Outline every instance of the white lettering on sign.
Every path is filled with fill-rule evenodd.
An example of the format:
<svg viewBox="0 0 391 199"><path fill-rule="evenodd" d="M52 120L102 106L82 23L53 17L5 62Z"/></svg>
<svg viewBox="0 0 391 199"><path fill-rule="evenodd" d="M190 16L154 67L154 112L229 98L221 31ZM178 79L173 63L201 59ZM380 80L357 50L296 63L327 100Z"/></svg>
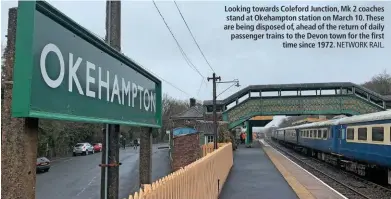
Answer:
<svg viewBox="0 0 391 199"><path fill-rule="evenodd" d="M115 75L114 78L114 82L113 89L111 97L111 102L113 102L115 94L116 95L117 95L119 105L120 104L121 104L120 96L119 92L119 88L117 75Z"/></svg>
<svg viewBox="0 0 391 199"><path fill-rule="evenodd" d="M127 81L127 83L125 83L125 79L123 77L122 80L122 105L125 105L125 97L127 94L128 98L128 106L130 106L130 91L131 93L130 88L131 88L130 85L130 81Z"/></svg>
<svg viewBox="0 0 391 199"><path fill-rule="evenodd" d="M88 96L94 98L95 98L95 92L90 90L90 84L95 84L95 78L90 75L90 69L95 70L95 65L92 63L88 61L86 63L86 96Z"/></svg>
<svg viewBox="0 0 391 199"><path fill-rule="evenodd" d="M77 76L76 73L81 63L82 60L79 56L77 59L75 64L73 64L73 54L71 53L69 53L69 73L68 88L69 92L72 92L73 90L73 82L75 82L77 89L79 93L79 94L84 95L84 94Z"/></svg>
<svg viewBox="0 0 391 199"><path fill-rule="evenodd" d="M65 68L64 59L62 54L59 48L55 45L50 43L45 46L41 53L40 60L40 64L41 74L44 80L48 86L52 88L56 88L61 85L62 82L64 78L65 72ZM54 80L49 77L47 73L46 66L46 59L47 55L51 52L54 52L57 56L59 60L60 66L60 73L57 79Z"/></svg>
<svg viewBox="0 0 391 199"><path fill-rule="evenodd" d="M119 79L117 74L114 74L114 77L110 83L110 72L105 70L93 63L85 60L85 65L83 62L83 58L75 56L73 53L69 53L68 66L68 92L75 92L72 86L76 85L77 92L81 95L93 98L97 98L100 100L104 100L111 103L117 103L126 106L135 108L135 101L139 96L139 109L152 112L156 112L156 94L153 92L133 82L127 80L123 77ZM40 56L40 69L44 82L51 88L58 88L63 82L65 74L65 61L61 51L55 44L49 43L43 49ZM52 52L58 56L60 70L59 75L55 80L48 76L46 65L46 59L49 53ZM80 67L85 67L86 71L85 80L85 85L83 88L78 78L78 71ZM106 96L102 96L102 90L106 89ZM98 93L91 89L97 87ZM98 77L91 74L96 74L96 70L98 73ZM113 90L109 90L111 86Z"/></svg>
<svg viewBox="0 0 391 199"><path fill-rule="evenodd" d="M107 95L106 100L109 101L109 71L106 71L106 77L107 81L106 82L102 80L102 71L100 67L99 68L99 82L98 91L99 99L101 99L102 95L101 97L102 91L102 87L105 87L106 89L106 91Z"/></svg>
<svg viewBox="0 0 391 199"><path fill-rule="evenodd" d="M137 97L137 85L134 83L132 83L132 107L134 107L135 98Z"/></svg>

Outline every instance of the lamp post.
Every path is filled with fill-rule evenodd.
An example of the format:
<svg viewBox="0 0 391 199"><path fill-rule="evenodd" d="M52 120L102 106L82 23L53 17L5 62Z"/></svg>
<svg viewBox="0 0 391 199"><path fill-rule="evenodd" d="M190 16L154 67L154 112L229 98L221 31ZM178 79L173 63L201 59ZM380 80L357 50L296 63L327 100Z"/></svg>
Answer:
<svg viewBox="0 0 391 199"><path fill-rule="evenodd" d="M217 129L217 124L216 105L216 98L217 100L216 91L216 84L219 83L235 83L221 93L218 95L220 95L226 91L230 88L235 85L238 87L240 86L239 84L239 80L237 79L231 81L227 81L221 82L221 76L217 77L215 73L213 73L213 75L210 79L208 76L207 80L209 81L212 80L213 82L213 119L214 127L213 125L214 135L214 149L217 149L218 147L217 142L218 138ZM216 81L218 80L219 82Z"/></svg>

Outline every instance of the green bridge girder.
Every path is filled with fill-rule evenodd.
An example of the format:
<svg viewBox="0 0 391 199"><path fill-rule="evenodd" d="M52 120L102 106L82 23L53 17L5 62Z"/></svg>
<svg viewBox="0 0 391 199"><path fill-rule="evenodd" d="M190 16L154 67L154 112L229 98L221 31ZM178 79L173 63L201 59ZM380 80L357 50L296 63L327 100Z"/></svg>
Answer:
<svg viewBox="0 0 391 199"><path fill-rule="evenodd" d="M253 116L262 115L337 115L341 114L348 115L354 115L382 111L389 107L391 100L365 88L355 84L346 82L340 83L327 83L295 84L265 85L257 85L249 86L245 88L225 99L217 101L218 109L222 111L222 116L223 120L229 122L229 128L233 128L242 124ZM203 101L207 112L211 112L212 100ZM277 96L261 96L265 92L271 91L277 91ZM285 91L297 91L296 95L285 96L281 93ZM315 91L317 95L302 95L302 91ZM321 94L325 90L335 90L334 94ZM248 98L239 103L239 99L247 95ZM227 106L235 102L235 105L227 110ZM260 94L255 97L250 94L256 92Z"/></svg>

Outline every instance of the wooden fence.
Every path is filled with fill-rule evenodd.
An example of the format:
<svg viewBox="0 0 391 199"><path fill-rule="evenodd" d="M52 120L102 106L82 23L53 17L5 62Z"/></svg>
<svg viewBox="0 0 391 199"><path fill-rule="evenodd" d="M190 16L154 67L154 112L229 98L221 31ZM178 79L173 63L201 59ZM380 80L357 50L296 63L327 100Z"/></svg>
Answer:
<svg viewBox="0 0 391 199"><path fill-rule="evenodd" d="M205 144L201 146L202 152L202 157L206 156L209 152L210 153L214 151L214 143L212 142ZM227 144L228 143L218 143L218 146L219 148Z"/></svg>
<svg viewBox="0 0 391 199"><path fill-rule="evenodd" d="M129 196L129 199L217 199L222 188L233 165L233 158L232 143L219 143L219 148L213 152L213 143L209 143L202 146L204 157L173 173L160 179L152 184L144 185L144 189L140 189L140 191L134 194Z"/></svg>

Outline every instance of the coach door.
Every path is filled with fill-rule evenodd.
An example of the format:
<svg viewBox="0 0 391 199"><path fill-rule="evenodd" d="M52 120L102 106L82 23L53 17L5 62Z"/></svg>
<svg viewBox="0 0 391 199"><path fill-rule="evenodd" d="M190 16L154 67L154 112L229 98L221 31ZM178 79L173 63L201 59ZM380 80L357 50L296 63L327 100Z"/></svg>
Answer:
<svg viewBox="0 0 391 199"><path fill-rule="evenodd" d="M333 147L333 153L335 153L339 154L339 150L341 143L341 128L338 127L340 126L332 126L331 128L331 132Z"/></svg>
<svg viewBox="0 0 391 199"><path fill-rule="evenodd" d="M339 155L340 153L340 152L342 144L342 140L343 140L345 136L344 137L345 133L345 127L344 129L342 125L340 125L336 128L338 128L337 133L337 146L336 151Z"/></svg>

